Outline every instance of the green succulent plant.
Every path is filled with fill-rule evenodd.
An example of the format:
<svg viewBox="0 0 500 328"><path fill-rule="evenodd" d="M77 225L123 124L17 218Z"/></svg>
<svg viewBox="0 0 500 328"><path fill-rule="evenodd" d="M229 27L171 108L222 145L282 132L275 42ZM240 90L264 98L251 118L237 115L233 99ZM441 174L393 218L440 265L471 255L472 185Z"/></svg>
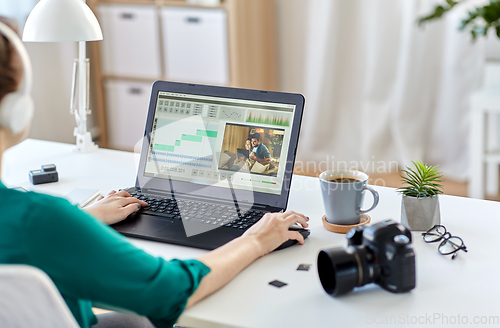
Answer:
<svg viewBox="0 0 500 328"><path fill-rule="evenodd" d="M413 161L415 169L409 167L405 170L402 170L407 176L400 175L406 185L396 190L404 196L422 198L435 196L433 195L443 194L441 180L442 174L437 170L437 166L429 166L420 161Z"/></svg>

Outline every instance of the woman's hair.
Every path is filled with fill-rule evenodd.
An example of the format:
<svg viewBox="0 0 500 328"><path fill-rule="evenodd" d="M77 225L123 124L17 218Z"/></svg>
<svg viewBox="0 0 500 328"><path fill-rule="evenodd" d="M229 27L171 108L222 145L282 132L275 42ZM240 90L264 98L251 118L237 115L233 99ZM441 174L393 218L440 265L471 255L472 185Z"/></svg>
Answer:
<svg viewBox="0 0 500 328"><path fill-rule="evenodd" d="M22 75L22 69L20 59L15 48L7 38L0 33L0 102L6 94L17 91ZM4 17L0 17L0 21L13 29L17 34L17 26L13 21Z"/></svg>

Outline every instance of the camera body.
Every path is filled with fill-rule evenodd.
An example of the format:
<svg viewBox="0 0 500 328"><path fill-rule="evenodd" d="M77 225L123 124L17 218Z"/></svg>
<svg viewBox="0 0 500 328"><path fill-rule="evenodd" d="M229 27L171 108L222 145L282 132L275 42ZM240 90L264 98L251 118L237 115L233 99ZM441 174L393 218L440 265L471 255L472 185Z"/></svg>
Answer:
<svg viewBox="0 0 500 328"><path fill-rule="evenodd" d="M375 254L380 268L380 278L375 282L385 289L395 293L399 293L409 291L415 287L415 257L414 252L410 245L411 243L411 234L409 230L402 225L392 221L387 220L365 228L359 227L351 230L347 237L349 247L367 247Z"/></svg>
<svg viewBox="0 0 500 328"><path fill-rule="evenodd" d="M368 227L357 227L350 230L346 236L348 240L348 249L337 248L322 250L318 256L318 272L322 284L326 292L334 296L342 295L350 291L355 287L359 287L372 282L393 293L400 293L409 291L415 288L415 255L411 245L411 232L402 225L391 220L387 220Z"/></svg>

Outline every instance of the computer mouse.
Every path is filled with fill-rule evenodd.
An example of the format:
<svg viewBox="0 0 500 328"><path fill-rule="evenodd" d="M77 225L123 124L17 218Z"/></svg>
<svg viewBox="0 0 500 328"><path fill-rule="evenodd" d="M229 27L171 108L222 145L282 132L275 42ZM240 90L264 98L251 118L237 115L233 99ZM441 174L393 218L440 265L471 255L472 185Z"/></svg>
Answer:
<svg viewBox="0 0 500 328"><path fill-rule="evenodd" d="M299 232L304 238L305 240L310 234L310 230L297 226L294 225L289 228L289 230L291 230ZM284 249L294 245L298 243L298 241L297 240L289 239L290 240L286 241L277 248L276 247L275 251Z"/></svg>

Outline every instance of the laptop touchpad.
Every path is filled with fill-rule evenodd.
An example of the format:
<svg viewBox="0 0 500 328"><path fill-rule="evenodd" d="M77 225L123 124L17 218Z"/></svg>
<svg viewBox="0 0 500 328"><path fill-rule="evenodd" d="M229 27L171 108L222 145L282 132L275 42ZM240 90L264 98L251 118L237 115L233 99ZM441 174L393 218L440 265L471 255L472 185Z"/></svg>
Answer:
<svg viewBox="0 0 500 328"><path fill-rule="evenodd" d="M173 223L173 221L168 220L164 220L147 217L143 217L136 225L132 231L138 231L148 233L156 232Z"/></svg>
<svg viewBox="0 0 500 328"><path fill-rule="evenodd" d="M139 218L135 218L131 217L117 224L113 225L113 228L120 232L130 232L128 233L138 232L148 234L154 233L160 230L173 223L173 221L166 219L157 219L152 216L147 215L143 215Z"/></svg>

